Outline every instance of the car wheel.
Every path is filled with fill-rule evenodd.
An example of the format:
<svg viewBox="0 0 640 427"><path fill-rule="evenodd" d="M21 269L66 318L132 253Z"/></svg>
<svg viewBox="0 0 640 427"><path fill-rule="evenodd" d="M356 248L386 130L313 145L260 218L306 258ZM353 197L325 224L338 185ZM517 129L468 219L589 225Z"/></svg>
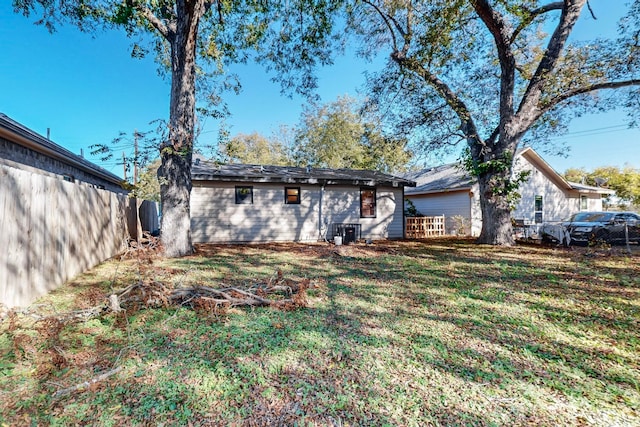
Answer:
<svg viewBox="0 0 640 427"><path fill-rule="evenodd" d="M608 243L607 240L607 234L605 230L599 230L592 233L590 240L590 245L600 245Z"/></svg>

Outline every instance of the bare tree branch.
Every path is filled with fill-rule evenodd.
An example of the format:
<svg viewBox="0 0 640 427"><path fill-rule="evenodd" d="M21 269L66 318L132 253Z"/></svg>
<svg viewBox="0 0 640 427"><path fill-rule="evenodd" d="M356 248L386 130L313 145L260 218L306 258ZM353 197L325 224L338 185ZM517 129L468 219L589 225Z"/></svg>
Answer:
<svg viewBox="0 0 640 427"><path fill-rule="evenodd" d="M134 4L131 0L128 0L130 5L136 8L153 27L161 34L164 39L169 40L174 37L175 31L173 21L167 24L161 19L152 12L146 5L136 1Z"/></svg>
<svg viewBox="0 0 640 427"><path fill-rule="evenodd" d="M603 89L613 89L634 86L640 86L640 79L632 79L623 81L599 83L571 90L551 99L545 107L540 109L540 112L535 116L535 120L539 119L544 114L550 111L563 102L573 97Z"/></svg>
<svg viewBox="0 0 640 427"><path fill-rule="evenodd" d="M472 4L478 15L494 38L501 68L500 89L500 100L501 120L500 126L503 127L513 114L514 106L514 97L515 79L516 61L512 51L508 34L508 27L504 20L503 16L497 11L493 9L487 0L472 0Z"/></svg>
<svg viewBox="0 0 640 427"><path fill-rule="evenodd" d="M393 40L393 46L394 50L398 50L397 39L395 34L394 27L404 38L405 33L403 29L399 24L393 17L389 15L384 13L377 5L372 2L368 0L362 1L367 4L373 8L376 12L383 20L388 28L390 33ZM405 43L408 42L405 37Z"/></svg>
<svg viewBox="0 0 640 427"><path fill-rule="evenodd" d="M553 2L536 9L529 11L527 11L527 15L518 26L514 31L510 39L510 43L513 43L522 31L528 27L537 17L554 10L562 10L564 3L560 1L558 2Z"/></svg>
<svg viewBox="0 0 640 427"><path fill-rule="evenodd" d="M540 62L537 69L531 79L520 104L518 111L527 111L527 115L538 104L547 75L555 68L559 60L561 53L572 30L579 17L586 0L566 0L562 12L558 25L550 39L543 57Z"/></svg>
<svg viewBox="0 0 640 427"><path fill-rule="evenodd" d="M472 140L474 144L485 145L479 135L470 111L462 99L456 95L456 93L450 89L448 85L426 69L419 61L414 58L407 58L402 52L396 51L392 54L392 59L401 66L415 73L438 92L459 118L461 122L460 129L468 140Z"/></svg>

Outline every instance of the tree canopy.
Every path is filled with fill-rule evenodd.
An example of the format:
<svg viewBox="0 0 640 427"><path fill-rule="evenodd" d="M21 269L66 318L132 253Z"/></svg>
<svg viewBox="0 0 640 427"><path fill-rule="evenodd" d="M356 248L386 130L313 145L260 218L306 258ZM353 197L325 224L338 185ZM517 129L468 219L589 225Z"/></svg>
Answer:
<svg viewBox="0 0 640 427"><path fill-rule="evenodd" d="M629 205L637 208L640 207L640 170L627 165L621 168L613 166L598 167L589 172L582 168L579 169L573 168L568 169L563 176L569 181L576 182L594 186L603 186L615 191L621 205L620 207L629 207ZM608 203L613 203L610 199Z"/></svg>
<svg viewBox="0 0 640 427"><path fill-rule="evenodd" d="M295 147L293 153L293 159L296 164L317 167L363 169L379 170L385 172L396 172L405 170L412 154L408 149L406 139L384 135L379 123L361 113L357 100L348 96L342 96L334 102L322 105L311 104L302 114L300 123L295 132Z"/></svg>
<svg viewBox="0 0 640 427"><path fill-rule="evenodd" d="M290 161L287 149L281 142L275 139L271 139L255 132L249 135L239 134L226 141L220 143L218 156L220 161L224 163L258 164L263 165L289 165Z"/></svg>
<svg viewBox="0 0 640 427"><path fill-rule="evenodd" d="M369 81L373 102L388 111L386 118L403 134L409 135L423 150L446 149L461 142L468 148L470 170L478 177L483 225L479 242L509 245L513 243L508 197L515 186L512 174L515 151L525 143L539 146L550 141L548 137L566 131L567 121L586 112L608 110L619 106L628 107L629 114L637 114L640 79L640 51L638 41L640 1L633 1L617 37L584 41L570 38L578 19L593 19L586 6L587 0L543 1L436 0L427 2L365 0L354 5L349 15L351 28L361 37L360 46L365 54L389 53L388 66Z"/></svg>

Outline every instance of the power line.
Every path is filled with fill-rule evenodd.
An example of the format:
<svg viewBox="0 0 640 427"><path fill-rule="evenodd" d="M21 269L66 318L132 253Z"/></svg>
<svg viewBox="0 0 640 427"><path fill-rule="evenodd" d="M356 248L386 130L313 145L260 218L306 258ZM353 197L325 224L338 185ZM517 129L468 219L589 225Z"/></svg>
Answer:
<svg viewBox="0 0 640 427"><path fill-rule="evenodd" d="M620 124L622 125L617 125L598 128L584 130L572 132L567 133L563 135L550 137L550 139L556 140L561 139L568 139L581 138L600 135L626 131L633 130L624 124Z"/></svg>

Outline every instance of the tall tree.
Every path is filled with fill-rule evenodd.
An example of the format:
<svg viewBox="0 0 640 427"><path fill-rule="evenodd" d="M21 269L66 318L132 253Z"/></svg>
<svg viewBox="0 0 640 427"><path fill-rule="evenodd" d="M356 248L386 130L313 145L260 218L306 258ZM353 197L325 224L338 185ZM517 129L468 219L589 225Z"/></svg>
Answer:
<svg viewBox="0 0 640 427"><path fill-rule="evenodd" d="M367 169L394 172L404 170L411 157L411 153L407 148L407 139L385 136L379 126L361 114L358 101L348 96L344 96L331 103L320 105L311 104L303 113L296 131L293 158L298 165L310 165L316 167Z"/></svg>
<svg viewBox="0 0 640 427"><path fill-rule="evenodd" d="M606 110L621 105L637 109L640 80L640 51L638 42L640 1L634 1L616 39L594 39L586 43L569 38L580 16L585 14L587 0L542 1L530 0L435 0L431 1L387 0L364 0L353 5L350 24L362 38L361 47L371 55L385 49L390 53L388 66L372 83L376 102L388 105L399 131L427 141L425 147L440 148L463 141L471 158L466 163L478 178L483 222L479 243L513 245L508 196L517 186L512 175L515 151L526 142L540 142L553 133L565 131L568 118L592 111Z"/></svg>
<svg viewBox="0 0 640 427"><path fill-rule="evenodd" d="M55 23L65 20L71 21L85 31L92 31L102 26L123 28L134 41L133 56L139 56L153 50L159 63L168 74L171 81L167 137L158 145L161 164L158 175L161 186L162 213L161 236L166 256L175 257L192 253L190 222L191 167L196 121L196 91L202 89L207 102L197 109L200 113L213 111L206 108L219 101L219 90L225 83L212 84L207 78L223 72L225 65L231 61L247 60L243 48L256 45L261 39L269 22L265 5L258 2L238 0L227 1L219 0L13 0L15 10L26 15L42 13L40 21L52 31Z"/></svg>
<svg viewBox="0 0 640 427"><path fill-rule="evenodd" d="M253 133L249 135L239 134L226 141L222 142L219 147L219 160L224 163L237 163L250 164L273 165L286 165L291 164L291 160L288 155L287 148L279 141L275 139L270 139L257 133Z"/></svg>

